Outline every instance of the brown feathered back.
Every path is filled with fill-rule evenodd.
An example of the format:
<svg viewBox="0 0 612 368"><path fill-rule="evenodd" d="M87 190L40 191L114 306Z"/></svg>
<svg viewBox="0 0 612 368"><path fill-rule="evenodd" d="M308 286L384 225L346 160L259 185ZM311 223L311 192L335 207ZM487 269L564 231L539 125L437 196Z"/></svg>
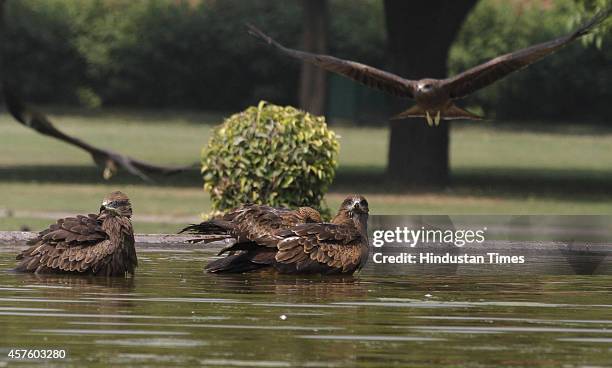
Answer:
<svg viewBox="0 0 612 368"><path fill-rule="evenodd" d="M184 228L181 232L188 232L192 234L203 235L207 238L193 239L192 242L197 242L202 241L206 242L218 240L226 238L236 238L238 243L246 241L259 241L265 243L264 239L267 239L269 234L278 229L291 227L303 223L309 223L322 222L320 213L315 209L308 207L301 207L296 210L253 204L247 204L232 210L221 217Z"/></svg>
<svg viewBox="0 0 612 368"><path fill-rule="evenodd" d="M54 273L72 272L111 276L123 276L126 272L133 273L137 263L132 225L129 216L131 212L131 207L128 196L120 192L115 192L106 197L103 203L99 214L79 215L75 217L62 218L48 228L40 232L37 237L29 242L30 247L19 254L16 258L19 262L16 270L21 272Z"/></svg>

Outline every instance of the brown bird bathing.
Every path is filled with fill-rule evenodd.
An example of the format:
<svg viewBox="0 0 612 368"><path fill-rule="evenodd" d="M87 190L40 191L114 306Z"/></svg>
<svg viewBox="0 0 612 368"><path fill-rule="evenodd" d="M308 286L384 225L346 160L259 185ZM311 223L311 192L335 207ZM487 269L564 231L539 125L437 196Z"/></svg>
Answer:
<svg viewBox="0 0 612 368"><path fill-rule="evenodd" d="M206 267L207 272L220 273L239 273L252 271L264 268L271 268L280 273L327 274L351 274L360 269L367 262L368 252L367 223L369 208L365 197L354 195L346 198L332 221L328 223L322 222L319 214L316 210L306 207L295 210L250 204L239 207L220 218L189 226L183 230L193 234L206 235L207 239L194 239L193 242L208 242L225 239L233 239L232 243L221 250L218 255L229 253L226 257L210 262Z"/></svg>
<svg viewBox="0 0 612 368"><path fill-rule="evenodd" d="M22 272L45 273L70 273L109 276L123 276L127 273L133 274L134 270L137 265L137 259L134 243L134 235L131 221L132 209L129 199L124 193L116 191L110 194L103 200L99 213L59 219L56 223L39 233L36 238L28 242L29 248L20 253L16 258L19 262L16 271Z"/></svg>

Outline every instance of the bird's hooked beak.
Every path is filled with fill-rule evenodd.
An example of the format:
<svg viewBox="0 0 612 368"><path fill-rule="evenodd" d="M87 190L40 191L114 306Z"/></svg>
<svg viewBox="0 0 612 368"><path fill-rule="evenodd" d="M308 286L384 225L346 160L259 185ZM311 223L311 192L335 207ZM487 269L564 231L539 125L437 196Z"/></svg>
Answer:
<svg viewBox="0 0 612 368"><path fill-rule="evenodd" d="M117 208L116 209L113 205L113 202L107 201L103 201L101 206L100 208L100 212L105 211L106 211L119 215L120 213Z"/></svg>
<svg viewBox="0 0 612 368"><path fill-rule="evenodd" d="M365 214L369 213L369 210L367 206L362 206L360 201L357 200L353 202L353 204L351 210L350 209L351 214L354 213L361 214Z"/></svg>

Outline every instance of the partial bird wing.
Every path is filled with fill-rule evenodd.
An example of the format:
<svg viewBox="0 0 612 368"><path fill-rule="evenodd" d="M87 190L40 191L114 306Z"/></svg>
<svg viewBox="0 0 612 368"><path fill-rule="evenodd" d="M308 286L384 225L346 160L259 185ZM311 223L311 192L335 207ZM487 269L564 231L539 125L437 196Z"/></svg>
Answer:
<svg viewBox="0 0 612 368"><path fill-rule="evenodd" d="M313 208L309 207L301 207L296 210L296 212L301 220L306 223L319 223L323 222L322 216L321 216L320 212Z"/></svg>
<svg viewBox="0 0 612 368"><path fill-rule="evenodd" d="M84 272L90 269L92 265L98 264L101 259L113 253L118 245L111 242L108 236L102 228L102 224L97 215L91 214L87 216L80 215L75 217L62 218L45 230L39 233L37 237L28 243L31 247L19 254L16 259L21 262L17 270L26 271L35 271L40 268L46 268L55 270Z"/></svg>
<svg viewBox="0 0 612 368"><path fill-rule="evenodd" d="M248 241L253 242L261 246L274 247L274 242L273 232L284 227L291 226L293 221L300 221L291 215L292 211L289 210L257 205L250 205L243 208L232 220L234 227L231 233L237 240L237 243Z"/></svg>
<svg viewBox="0 0 612 368"><path fill-rule="evenodd" d="M314 261L345 272L349 270L358 268L363 256L362 244L363 240L361 233L354 227L327 223L319 224L303 224L281 232L277 235L284 238L277 243L278 251L275 258L278 263L294 264L298 272L312 265Z"/></svg>
<svg viewBox="0 0 612 368"><path fill-rule="evenodd" d="M402 78L396 75L363 64L326 55L314 54L285 47L274 40L252 25L247 24L250 34L267 44L272 46L286 55L312 64L328 71L342 75L367 86L371 88L377 89L395 96L400 97L414 98L414 94L416 82Z"/></svg>
<svg viewBox="0 0 612 368"><path fill-rule="evenodd" d="M239 243L246 242L254 242L261 246L275 247L276 241L274 232L279 229L287 228L304 223L320 221L320 214L312 208L305 207L295 210L253 204L249 204L237 208L229 212L219 219L215 219L186 227L181 232L188 232L201 235L209 235L209 238L191 240L197 242L201 241L208 242L230 238L236 238L236 244L223 249L221 253L240 249Z"/></svg>
<svg viewBox="0 0 612 368"><path fill-rule="evenodd" d="M122 168L131 174L139 177L145 181L152 181L147 174L153 174L168 175L188 170L192 166L176 167L169 167L150 164L113 151L96 147L77 138L68 135L56 128L52 123L45 115L30 108L23 103L4 82L3 88L4 92L5 102L10 113L17 121L41 134L55 138L82 149L91 154L93 159L96 164L104 169L103 177L108 180L115 173L117 169Z"/></svg>
<svg viewBox="0 0 612 368"><path fill-rule="evenodd" d="M75 217L69 217L60 219L54 224L39 233L37 238L29 242L34 243L42 241L52 244L64 243L68 246L82 244L91 244L109 237L102 228L102 222L98 219L98 215L90 214L86 216L78 215Z"/></svg>
<svg viewBox="0 0 612 368"><path fill-rule="evenodd" d="M443 81L441 87L448 90L451 98L455 99L464 97L501 79L513 72L524 68L548 55L557 51L573 41L590 32L596 26L602 22L609 16L612 9L608 9L599 13L588 22L570 34L514 52L499 56L489 61Z"/></svg>

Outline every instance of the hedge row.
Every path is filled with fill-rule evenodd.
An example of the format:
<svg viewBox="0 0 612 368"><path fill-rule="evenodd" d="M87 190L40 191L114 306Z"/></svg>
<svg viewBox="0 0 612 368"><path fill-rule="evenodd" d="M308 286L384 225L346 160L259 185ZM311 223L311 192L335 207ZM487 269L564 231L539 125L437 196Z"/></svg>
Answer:
<svg viewBox="0 0 612 368"><path fill-rule="evenodd" d="M234 110L264 99L286 104L295 104L299 66L296 62L272 53L247 34L244 22L256 24L283 42L295 45L300 38L301 17L299 1L253 0L194 1L154 0L141 1L101 0L21 0L7 2L6 32L8 42L4 45L7 62L7 73L19 81L28 97L39 102L99 104ZM340 40L332 46L334 52L351 53L356 57L374 63L382 62L382 25L369 15L382 12L381 3L375 0L358 1L343 0L332 2L333 22L331 39ZM354 24L360 24L358 35L352 32Z"/></svg>

